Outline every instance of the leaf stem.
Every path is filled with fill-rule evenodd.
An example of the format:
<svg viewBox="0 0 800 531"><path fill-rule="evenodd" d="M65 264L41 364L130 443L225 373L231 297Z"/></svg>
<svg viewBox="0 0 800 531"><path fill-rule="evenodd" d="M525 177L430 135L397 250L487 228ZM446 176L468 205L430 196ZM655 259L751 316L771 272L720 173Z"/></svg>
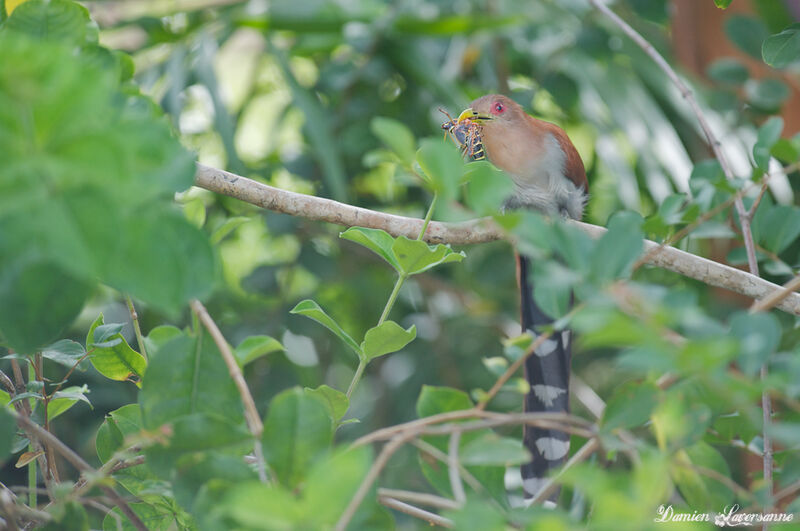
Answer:
<svg viewBox="0 0 800 531"><path fill-rule="evenodd" d="M135 334L140 352L145 359L148 362L148 358L145 347L144 340L139 322L138 315L132 300L130 296L126 294L125 297L128 308L130 313Z"/></svg>
<svg viewBox="0 0 800 531"><path fill-rule="evenodd" d="M433 197L423 222L423 226L416 240L422 240L426 232L428 226L432 218L433 213L438 199L438 194L434 193Z"/></svg>
<svg viewBox="0 0 800 531"><path fill-rule="evenodd" d="M404 272L400 272L387 302L377 324L377 327L386 321L397 299L400 290L403 284L408 277L408 273ZM361 358L359 364L348 388L346 395L349 400L356 386L360 380L367 364L368 360ZM422 240L433 215L438 196L435 192L433 198L430 204L425 217L422 228L416 240Z"/></svg>
<svg viewBox="0 0 800 531"><path fill-rule="evenodd" d="M382 324L388 316L398 296L400 289L407 277L407 273L400 273L381 316L378 322L378 325Z"/></svg>
<svg viewBox="0 0 800 531"><path fill-rule="evenodd" d="M359 364L348 388L346 395L349 400L354 389L360 380L366 366L368 362L364 359L360 359Z"/></svg>

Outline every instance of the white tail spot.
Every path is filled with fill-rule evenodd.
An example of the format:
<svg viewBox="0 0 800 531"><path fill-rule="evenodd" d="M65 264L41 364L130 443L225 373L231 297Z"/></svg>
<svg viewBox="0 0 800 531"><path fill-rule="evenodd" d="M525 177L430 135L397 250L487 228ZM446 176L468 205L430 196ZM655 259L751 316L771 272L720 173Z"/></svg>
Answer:
<svg viewBox="0 0 800 531"><path fill-rule="evenodd" d="M570 330L566 330L561 333L562 341L564 349L567 349L569 344L570 338Z"/></svg>
<svg viewBox="0 0 800 531"><path fill-rule="evenodd" d="M535 350L536 356L543 357L548 355L555 351L558 346L558 342L556 339L548 338L541 343Z"/></svg>
<svg viewBox="0 0 800 531"><path fill-rule="evenodd" d="M547 482L547 478L530 477L532 478L525 478L523 481L523 488L526 498L533 497L544 487Z"/></svg>
<svg viewBox="0 0 800 531"><path fill-rule="evenodd" d="M565 389L559 387L547 385L538 384L531 386L536 397L547 407L551 407L555 399L566 392Z"/></svg>
<svg viewBox="0 0 800 531"><path fill-rule="evenodd" d="M551 437L542 437L537 439L535 445L544 458L548 460L557 460L563 458L568 453L569 447L569 441L565 441Z"/></svg>

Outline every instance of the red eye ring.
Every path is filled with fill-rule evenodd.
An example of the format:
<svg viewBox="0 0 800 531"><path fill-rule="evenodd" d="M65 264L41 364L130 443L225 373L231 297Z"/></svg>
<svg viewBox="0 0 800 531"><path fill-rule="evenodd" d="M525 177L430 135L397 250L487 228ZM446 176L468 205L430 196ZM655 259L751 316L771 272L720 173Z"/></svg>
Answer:
<svg viewBox="0 0 800 531"><path fill-rule="evenodd" d="M499 114L504 113L505 109L504 105L500 102L495 102L492 109L492 113L495 114Z"/></svg>

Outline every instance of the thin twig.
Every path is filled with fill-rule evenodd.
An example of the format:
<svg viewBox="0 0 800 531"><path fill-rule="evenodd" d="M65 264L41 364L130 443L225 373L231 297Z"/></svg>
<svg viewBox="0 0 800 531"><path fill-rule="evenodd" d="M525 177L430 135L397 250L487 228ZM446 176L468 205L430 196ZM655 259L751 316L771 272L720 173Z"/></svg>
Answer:
<svg viewBox="0 0 800 531"><path fill-rule="evenodd" d="M540 413L522 413L518 414L506 414L498 418L484 419L461 423L453 423L427 427L417 430L417 435L446 435L458 431L474 431L511 425L525 425L534 426L546 429L562 431L582 437L589 438L596 436L596 430L570 425L569 421L579 418L560 413L549 413L553 415L562 415L559 420L544 419L539 417Z"/></svg>
<svg viewBox="0 0 800 531"><path fill-rule="evenodd" d="M451 488L455 501L461 506L465 503L466 497L462 481L459 472L459 462L458 451L461 438L461 431L457 430L452 432L449 439L448 452L448 472Z"/></svg>
<svg viewBox="0 0 800 531"><path fill-rule="evenodd" d="M497 380L485 396L475 408L483 410L486 406L495 396L512 375L516 372L535 351L541 345L552 335L551 331L538 336L529 347L526 352L511 364L507 369Z"/></svg>
<svg viewBox="0 0 800 531"><path fill-rule="evenodd" d="M407 440L414 436L407 434L400 434L384 445L383 449L370 468L356 492L335 526L335 531L344 531L350 522L358 508L374 482L390 458Z"/></svg>
<svg viewBox="0 0 800 531"><path fill-rule="evenodd" d="M407 514L426 521L430 524L439 526L450 529L454 528L455 525L453 521L430 512L400 501L390 497L379 497L379 502L383 505L389 508L394 509Z"/></svg>
<svg viewBox="0 0 800 531"><path fill-rule="evenodd" d="M37 452L38 456L36 461L29 464L28 475L28 479L29 487L34 488L36 485L36 469L37 463L42 472L48 469L47 455L41 441L36 436L30 429L22 428L29 440L29 451ZM15 385L16 395L20 394L26 391L26 387L20 366L17 359L12 358L11 362ZM33 410L28 400L20 400L14 404L17 414L27 419L32 415ZM42 477L50 499L54 499L53 486L49 474L43 472ZM29 494L28 504L34 509L37 505L37 493L33 489Z"/></svg>
<svg viewBox="0 0 800 531"><path fill-rule="evenodd" d="M535 504L547 499L550 495L557 487L557 481L563 476L564 472L591 456L600 446L598 438L592 438L579 449L567 462L555 476L549 478L545 484L529 502L531 504Z"/></svg>
<svg viewBox="0 0 800 531"><path fill-rule="evenodd" d="M361 437L352 443L355 448L371 442L390 439L404 432L412 432L418 434L447 434L456 429L461 429L465 431L487 427L511 424L524 424L547 425L551 427L557 423L560 429L569 429L573 426L584 429L580 433L592 432L593 424L579 417L559 412L545 412L508 414L484 411L476 408L453 411L427 417L377 430ZM443 429L429 428L431 425L472 418L484 419L480 425L466 424L452 424Z"/></svg>
<svg viewBox="0 0 800 531"><path fill-rule="evenodd" d="M34 433L37 438L50 445L82 473L91 476L96 475L97 471L92 467L70 448L49 432L42 428L25 416L18 413L12 412L18 423L27 431ZM132 510L125 500L112 488L107 486L99 487L110 497L119 508L122 513L127 517L137 530L142 531L147 531L147 528L138 516Z"/></svg>
<svg viewBox="0 0 800 531"><path fill-rule="evenodd" d="M10 379L4 372L0 370L0 382L7 390L7 391L12 399L16 395L16 390L13 383Z"/></svg>
<svg viewBox="0 0 800 531"><path fill-rule="evenodd" d="M798 275L778 289L765 297L754 302L748 311L751 313L755 313L769 310L774 307L780 302L800 288L800 275Z"/></svg>
<svg viewBox="0 0 800 531"><path fill-rule="evenodd" d="M245 415L249 429L255 439L256 446L260 446L263 429L263 425L249 389L237 362L226 340L200 300L194 299L189 305L209 332L218 348L228 369L230 375L237 387L244 407ZM263 482L267 482L266 471L266 464L262 453L255 449L259 479Z"/></svg>
<svg viewBox="0 0 800 531"><path fill-rule="evenodd" d="M474 490L479 493L484 493L502 512L504 509L495 499L488 494L485 488L466 468L463 464L459 463L458 465L461 476L466 483ZM421 451L428 454L446 465L449 460L448 455L432 445L421 439L414 439L410 442Z"/></svg>
<svg viewBox="0 0 800 531"><path fill-rule="evenodd" d="M378 488L378 497L391 497L402 501L406 501L448 510L456 510L462 506L454 501L434 494L395 489Z"/></svg>

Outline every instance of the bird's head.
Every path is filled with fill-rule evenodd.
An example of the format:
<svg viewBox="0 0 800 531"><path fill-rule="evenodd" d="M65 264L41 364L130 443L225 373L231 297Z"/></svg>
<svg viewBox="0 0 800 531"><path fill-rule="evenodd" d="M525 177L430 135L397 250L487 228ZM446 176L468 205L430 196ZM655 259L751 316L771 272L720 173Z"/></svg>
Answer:
<svg viewBox="0 0 800 531"><path fill-rule="evenodd" d="M484 128L494 129L497 126L511 125L525 120L525 114L522 108L513 100L505 96L497 94L491 94L480 97L471 103L469 108L465 109L458 117L457 122L461 122L468 119L480 125Z"/></svg>

